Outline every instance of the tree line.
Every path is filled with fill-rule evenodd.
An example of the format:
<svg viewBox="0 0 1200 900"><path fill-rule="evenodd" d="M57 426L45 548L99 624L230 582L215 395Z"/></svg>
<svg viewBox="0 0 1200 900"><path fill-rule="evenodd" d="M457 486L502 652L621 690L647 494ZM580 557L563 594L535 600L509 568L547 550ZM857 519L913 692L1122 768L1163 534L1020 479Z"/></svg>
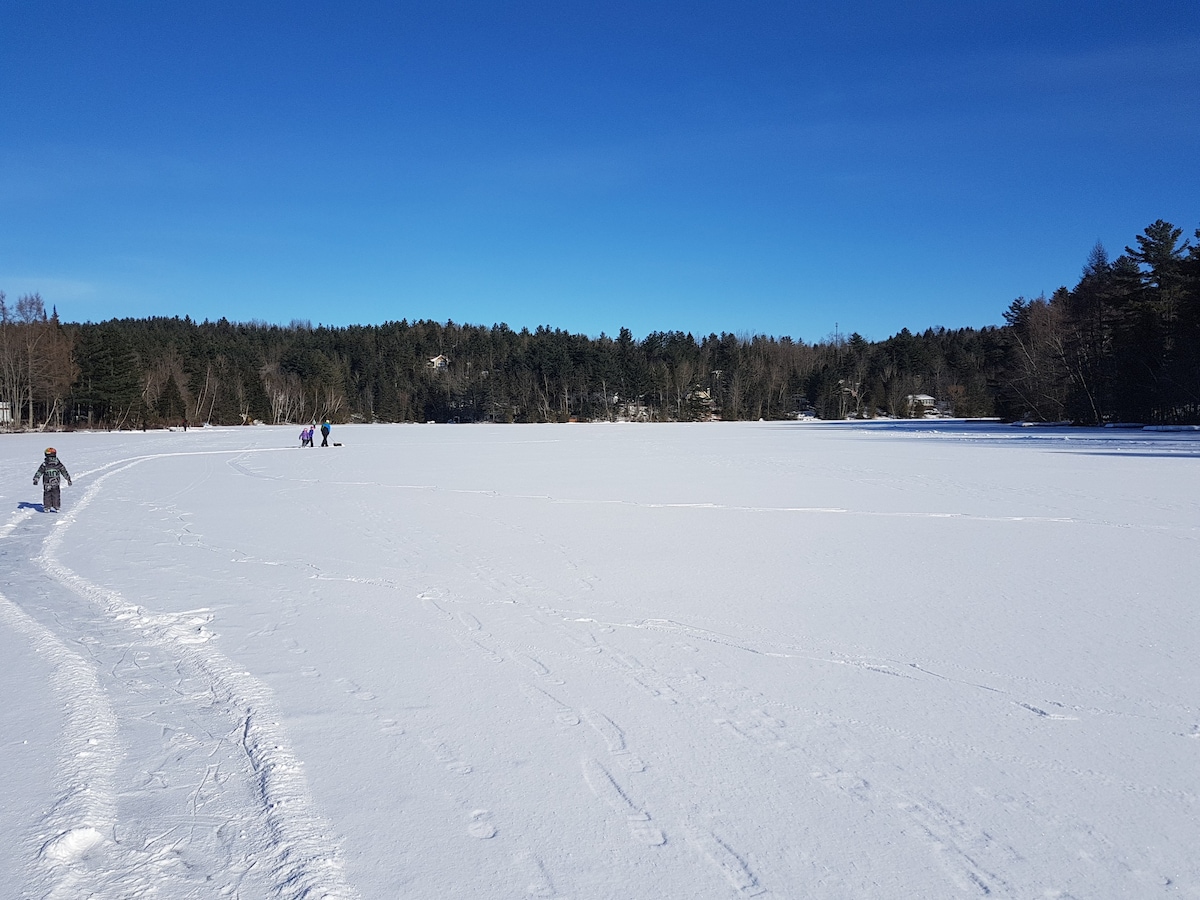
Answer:
<svg viewBox="0 0 1200 900"><path fill-rule="evenodd" d="M998 380L997 409L1004 415L1095 424L1111 422L1200 423L1200 228L1195 233L1197 244L1181 241L1182 230L1160 219L1135 238L1136 248L1126 246L1125 252L1112 261L1101 244L1094 248L1074 289L1059 288L1050 298L1016 299L1004 314L1009 346Z"/></svg>
<svg viewBox="0 0 1200 900"><path fill-rule="evenodd" d="M1152 224L1114 261L1097 245L1074 289L1061 288L1049 298L1015 299L1000 326L901 332L879 342L837 334L811 344L785 336L654 332L637 341L627 328L594 338L544 326L531 330L421 320L343 327L158 318L63 324L37 294L22 296L11 309L0 291L0 415L14 428L142 428L191 422L219 424L373 421L548 422L626 419L662 421L909 416L926 414L928 396L947 414L1042 421L1200 423L1200 245L1180 240L1183 231L1161 220Z"/></svg>

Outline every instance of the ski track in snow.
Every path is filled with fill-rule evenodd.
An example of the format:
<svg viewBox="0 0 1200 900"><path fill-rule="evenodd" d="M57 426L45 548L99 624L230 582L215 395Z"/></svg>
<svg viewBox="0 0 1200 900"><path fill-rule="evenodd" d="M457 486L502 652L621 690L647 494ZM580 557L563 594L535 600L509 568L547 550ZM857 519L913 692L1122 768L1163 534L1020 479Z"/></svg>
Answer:
<svg viewBox="0 0 1200 900"><path fill-rule="evenodd" d="M204 609L182 614L155 614L71 571L58 560L58 552L73 523L99 495L106 480L139 464L169 456L214 455L210 453L171 453L133 457L77 476L76 481L97 475L71 511L54 520L33 562L61 588L43 582L38 589L53 596L55 626L50 628L10 599L0 595L0 618L53 665L52 687L67 715L57 773L61 793L30 841L38 847L27 878L49 900L116 900L144 896L198 897L267 895L285 900L356 900L358 893L344 881L337 845L330 828L313 809L301 763L290 750L267 687L217 651ZM122 746L131 742L160 741L161 764L149 772L129 772ZM0 535L8 539L29 514L24 509ZM83 608L65 599L61 587L86 602Z"/></svg>
<svg viewBox="0 0 1200 900"><path fill-rule="evenodd" d="M114 782L118 750L116 718L93 668L85 658L70 649L55 633L41 624L4 595L0 593L0 622L28 639L33 649L52 665L51 687L66 717L66 730L56 764L60 788L58 798L42 822L43 832L34 838L27 849L31 857L36 855L44 871L48 898L78 896L81 889L75 876L74 864L105 839L105 832L114 821L116 804Z"/></svg>

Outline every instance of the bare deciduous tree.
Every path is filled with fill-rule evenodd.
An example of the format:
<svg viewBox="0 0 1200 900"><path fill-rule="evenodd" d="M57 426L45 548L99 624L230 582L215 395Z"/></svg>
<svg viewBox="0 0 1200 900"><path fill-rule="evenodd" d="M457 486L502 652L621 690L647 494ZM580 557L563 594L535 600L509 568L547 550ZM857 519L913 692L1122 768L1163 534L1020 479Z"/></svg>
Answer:
<svg viewBox="0 0 1200 900"><path fill-rule="evenodd" d="M5 294L0 290L0 400L8 403L13 427L20 425L23 419L26 428L61 425L62 404L78 372L72 353L72 340L62 329L56 314L47 315L43 299L37 293L21 296L14 309L7 306Z"/></svg>

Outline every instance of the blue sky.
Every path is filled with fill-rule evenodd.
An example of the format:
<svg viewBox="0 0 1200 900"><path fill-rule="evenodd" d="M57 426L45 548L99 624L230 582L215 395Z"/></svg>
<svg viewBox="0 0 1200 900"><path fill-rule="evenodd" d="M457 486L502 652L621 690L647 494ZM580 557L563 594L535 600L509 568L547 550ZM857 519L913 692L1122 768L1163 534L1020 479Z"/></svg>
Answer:
<svg viewBox="0 0 1200 900"><path fill-rule="evenodd" d="M11 299L35 290L69 322L158 315L343 325L420 318L532 328L542 324L588 334L666 330L784 334L814 342L839 329L879 340L901 329L995 325L1012 299L1073 285L1096 240L1115 256L1156 218L1171 220L1189 235L1200 223L1200 7L1192 0L1138 3L786 2L334 2L106 3L0 0L0 286Z"/></svg>

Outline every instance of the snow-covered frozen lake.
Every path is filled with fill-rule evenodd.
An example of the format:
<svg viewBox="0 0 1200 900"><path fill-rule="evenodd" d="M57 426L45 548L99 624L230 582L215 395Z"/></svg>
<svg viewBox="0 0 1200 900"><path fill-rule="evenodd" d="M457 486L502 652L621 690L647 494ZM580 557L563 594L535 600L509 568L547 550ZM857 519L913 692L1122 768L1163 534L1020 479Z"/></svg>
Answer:
<svg viewBox="0 0 1200 900"><path fill-rule="evenodd" d="M0 437L5 517L0 523L0 872L4 896L27 898L395 898L692 900L696 898L1200 898L1200 627L1200 434L1030 429L944 422L906 425L782 424L336 427L340 447L298 449L297 428L236 428L162 432ZM73 474L60 515L39 513L40 490L29 483L49 439Z"/></svg>

